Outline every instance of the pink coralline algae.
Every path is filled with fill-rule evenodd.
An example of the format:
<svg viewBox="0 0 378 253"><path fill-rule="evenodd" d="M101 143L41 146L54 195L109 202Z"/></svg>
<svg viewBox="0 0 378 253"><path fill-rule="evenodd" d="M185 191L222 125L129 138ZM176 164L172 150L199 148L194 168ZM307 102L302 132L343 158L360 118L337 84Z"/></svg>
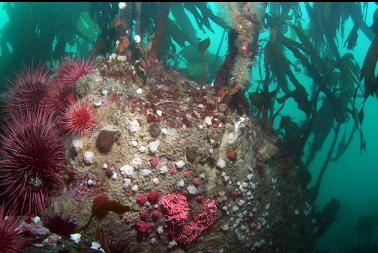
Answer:
<svg viewBox="0 0 378 253"><path fill-rule="evenodd" d="M185 196L181 194L177 193L171 193L163 196L160 205L164 216L168 222L169 232L173 239L179 243L184 244L188 244L192 242L198 238L202 232L210 228L216 220L217 212L216 200L206 197L201 200L200 207L201 211L194 215L195 211L191 220L187 220L189 213L189 204Z"/></svg>
<svg viewBox="0 0 378 253"><path fill-rule="evenodd" d="M175 221L180 222L184 220L188 217L189 213L189 204L187 200L186 196L183 195L179 193L170 193L162 196L160 203L161 210L165 217L167 221Z"/></svg>

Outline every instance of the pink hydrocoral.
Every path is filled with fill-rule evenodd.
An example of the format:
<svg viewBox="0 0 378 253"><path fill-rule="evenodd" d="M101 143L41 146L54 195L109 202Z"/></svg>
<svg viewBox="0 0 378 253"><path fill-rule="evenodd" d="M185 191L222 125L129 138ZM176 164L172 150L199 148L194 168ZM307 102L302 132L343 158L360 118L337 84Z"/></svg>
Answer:
<svg viewBox="0 0 378 253"><path fill-rule="evenodd" d="M202 231L206 230L215 222L217 214L217 210L216 201L213 199L209 198L205 198L201 200L201 207L202 211L198 215L194 217L192 221L195 223L197 228Z"/></svg>
<svg viewBox="0 0 378 253"><path fill-rule="evenodd" d="M210 228L214 223L216 219L217 211L216 200L209 198L204 197L201 201L201 210L198 214L194 215L191 220L187 220L189 213L189 205L185 196L181 194L171 193L172 194L167 194L162 197L161 206L164 216L168 222L170 234L174 240L182 244L188 244L192 242L199 237L202 232Z"/></svg>
<svg viewBox="0 0 378 253"><path fill-rule="evenodd" d="M170 193L162 196L160 203L161 210L165 217L167 221L175 221L180 222L184 220L188 217L189 213L189 204L187 200L186 196L183 195L179 193Z"/></svg>

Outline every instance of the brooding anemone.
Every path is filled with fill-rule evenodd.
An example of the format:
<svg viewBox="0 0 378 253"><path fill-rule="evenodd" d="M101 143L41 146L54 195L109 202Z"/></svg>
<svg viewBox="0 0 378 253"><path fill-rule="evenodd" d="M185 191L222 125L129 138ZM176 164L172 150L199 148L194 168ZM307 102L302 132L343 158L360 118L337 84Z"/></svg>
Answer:
<svg viewBox="0 0 378 253"><path fill-rule="evenodd" d="M14 81L10 82L10 87L9 92L10 96L5 108L7 113L11 115L19 117L23 115L28 111L35 112L41 108L44 104L46 98L49 85L51 80L49 75L49 71L43 66L40 65L36 67L31 66L26 68L18 75Z"/></svg>
<svg viewBox="0 0 378 253"><path fill-rule="evenodd" d="M61 84L62 84L68 88L73 89L74 89L76 83L80 78L90 74L92 71L94 67L94 62L90 60L80 59L68 59L60 65L57 70L57 74L56 81Z"/></svg>
<svg viewBox="0 0 378 253"><path fill-rule="evenodd" d="M51 115L44 111L39 110L35 113L28 111L24 116L20 117L11 116L6 122L1 136L2 148L0 151L0 198L5 206L15 210L20 214L39 214L44 210L53 191L64 187L64 181L61 172L66 167L66 161L63 141L52 119Z"/></svg>
<svg viewBox="0 0 378 253"><path fill-rule="evenodd" d="M26 248L29 240L23 236L24 230L21 226L22 220L21 218L16 218L13 213L9 214L5 214L4 208L0 206L0 253L18 253L22 252L22 250Z"/></svg>
<svg viewBox="0 0 378 253"><path fill-rule="evenodd" d="M65 110L60 121L63 128L68 134L75 135L83 135L87 132L93 130L96 124L95 119L94 113L90 104L83 102L79 101L75 103L75 99L70 102L71 105Z"/></svg>

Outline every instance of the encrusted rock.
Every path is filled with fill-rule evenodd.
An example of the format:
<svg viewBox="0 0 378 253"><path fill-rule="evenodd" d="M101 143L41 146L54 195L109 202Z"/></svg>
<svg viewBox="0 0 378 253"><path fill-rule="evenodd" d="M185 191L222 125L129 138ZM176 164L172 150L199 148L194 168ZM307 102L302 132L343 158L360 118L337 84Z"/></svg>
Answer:
<svg viewBox="0 0 378 253"><path fill-rule="evenodd" d="M186 157L189 162L194 162L196 160L198 149L196 146L193 146L186 148Z"/></svg>

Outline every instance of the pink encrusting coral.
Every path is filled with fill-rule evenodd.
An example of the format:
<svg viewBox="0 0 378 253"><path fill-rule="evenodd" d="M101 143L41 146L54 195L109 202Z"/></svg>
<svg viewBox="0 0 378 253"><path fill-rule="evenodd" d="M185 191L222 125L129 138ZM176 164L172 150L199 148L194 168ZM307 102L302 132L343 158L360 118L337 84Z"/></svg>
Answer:
<svg viewBox="0 0 378 253"><path fill-rule="evenodd" d="M95 64L93 61L84 59L67 59L65 62L61 63L57 70L57 72L56 81L60 84L62 84L68 88L72 88L75 87L77 81L82 77L88 75L93 71Z"/></svg>
<svg viewBox="0 0 378 253"><path fill-rule="evenodd" d="M82 135L93 130L96 124L94 112L90 104L88 103L79 101L75 103L75 100L72 100L70 106L65 111L60 120L60 122L63 128L68 134L75 135Z"/></svg>
<svg viewBox="0 0 378 253"><path fill-rule="evenodd" d="M187 200L186 196L183 195L179 193L169 193L162 196L161 199L160 203L160 207L164 216L167 221L175 221L180 222L184 220L188 217L189 213L189 204Z"/></svg>
<svg viewBox="0 0 378 253"><path fill-rule="evenodd" d="M8 114L16 116L22 116L28 111L36 112L37 110L42 108L45 104L47 96L48 88L50 84L51 79L50 78L49 72L45 67L40 65L35 67L33 66L25 68L21 73L17 76L15 81L10 82L10 88L9 90L10 98L6 105L5 109Z"/></svg>
<svg viewBox="0 0 378 253"><path fill-rule="evenodd" d="M7 208L11 208L22 214L39 214L45 209L52 192L64 186L64 181L62 173L66 166L66 159L64 143L59 131L57 130L51 114L44 111L39 111L36 113L27 112L25 116L18 118L14 116L5 123L3 135L1 137L2 147L0 151L0 184L0 199Z"/></svg>
<svg viewBox="0 0 378 253"><path fill-rule="evenodd" d="M189 216L189 204L185 196L181 194L177 193L171 193L169 194L163 195L160 205L164 215L165 219L168 221L169 233L174 240L182 244L187 244L191 243L200 236L202 232L210 228L216 220L217 212L216 200L206 197L201 199L201 210L198 214L194 215L191 220L186 220Z"/></svg>

